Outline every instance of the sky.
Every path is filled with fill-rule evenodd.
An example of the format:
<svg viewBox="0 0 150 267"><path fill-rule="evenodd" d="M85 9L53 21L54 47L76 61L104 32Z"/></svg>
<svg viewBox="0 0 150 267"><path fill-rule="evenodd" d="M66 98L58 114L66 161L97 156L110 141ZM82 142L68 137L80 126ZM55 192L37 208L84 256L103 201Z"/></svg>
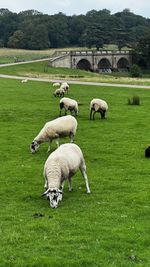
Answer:
<svg viewBox="0 0 150 267"><path fill-rule="evenodd" d="M61 12L68 16L83 14L85 15L88 11L90 11L94 9L98 11L98 10L107 9L113 14L117 12L119 12L127 8L132 12L137 15L140 15L146 18L150 18L150 0L0 0L0 8L6 8L13 12L19 13L19 12L32 9L36 10L43 13L44 14L52 15Z"/></svg>

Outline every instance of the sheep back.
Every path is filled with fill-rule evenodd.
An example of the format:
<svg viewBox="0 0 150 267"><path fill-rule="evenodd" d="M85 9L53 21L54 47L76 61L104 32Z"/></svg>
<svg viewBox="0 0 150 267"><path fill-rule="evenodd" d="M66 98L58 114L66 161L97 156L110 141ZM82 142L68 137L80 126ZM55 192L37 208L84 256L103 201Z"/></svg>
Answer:
<svg viewBox="0 0 150 267"><path fill-rule="evenodd" d="M81 150L76 144L72 144L68 143L62 145L53 152L50 155L46 161L44 167L44 172L49 182L48 182L51 188L54 187L54 188L58 186L58 188L59 188L62 182L66 179L73 176L81 166L85 165L85 163L83 155ZM57 177L57 179L54 178Z"/></svg>
<svg viewBox="0 0 150 267"><path fill-rule="evenodd" d="M60 105L61 109L63 106L67 111L70 107L75 108L76 111L78 111L78 104L76 100L70 98L64 97L60 100Z"/></svg>
<svg viewBox="0 0 150 267"><path fill-rule="evenodd" d="M39 140L39 138L41 142L43 142L50 139L51 140L52 140L59 137L64 137L69 135L69 133L73 133L73 135L75 135L77 127L77 123L76 119L72 116L71 115L67 115L56 119L46 123L40 132L34 140Z"/></svg>
<svg viewBox="0 0 150 267"><path fill-rule="evenodd" d="M108 109L108 104L106 103L107 102L101 99L93 99L90 104L90 109L93 108L94 108L95 111L98 111L100 109L107 111Z"/></svg>

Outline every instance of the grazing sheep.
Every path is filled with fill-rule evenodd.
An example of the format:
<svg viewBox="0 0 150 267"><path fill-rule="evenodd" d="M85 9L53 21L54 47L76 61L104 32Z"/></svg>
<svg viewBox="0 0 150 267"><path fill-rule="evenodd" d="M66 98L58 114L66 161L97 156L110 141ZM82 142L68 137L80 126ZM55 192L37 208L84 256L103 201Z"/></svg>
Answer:
<svg viewBox="0 0 150 267"><path fill-rule="evenodd" d="M69 86L67 82L63 82L60 87L64 89L65 93L66 91L68 95Z"/></svg>
<svg viewBox="0 0 150 267"><path fill-rule="evenodd" d="M55 98L57 96L61 97L64 96L65 92L63 88L59 87L61 88L56 89L54 93Z"/></svg>
<svg viewBox="0 0 150 267"><path fill-rule="evenodd" d="M73 112L74 112L74 113L77 117L78 111L78 105L77 101L70 98L64 97L60 100L60 117L61 115L61 111L64 107L65 111L65 115L66 115L68 110L69 110L72 116Z"/></svg>
<svg viewBox="0 0 150 267"><path fill-rule="evenodd" d="M107 104L104 100L100 99L93 99L90 103L90 121L92 117L92 111L93 113L93 121L94 119L95 113L98 112L100 113L101 117L101 119L105 119L105 114L108 109L108 105Z"/></svg>
<svg viewBox="0 0 150 267"><path fill-rule="evenodd" d="M68 116L64 116L51 121L47 122L36 137L35 137L30 146L30 149L32 153L35 153L41 143L49 141L48 153L50 151L50 147L52 140L55 140L58 148L59 144L59 138L69 136L70 138L70 142L73 142L73 139L76 133L77 126L77 122L75 118L73 116L69 115Z"/></svg>
<svg viewBox="0 0 150 267"><path fill-rule="evenodd" d="M22 83L25 83L29 80L26 79L21 80Z"/></svg>
<svg viewBox="0 0 150 267"><path fill-rule="evenodd" d="M148 146L145 150L145 157L150 158L150 145L148 145Z"/></svg>
<svg viewBox="0 0 150 267"><path fill-rule="evenodd" d="M75 144L71 144L67 143L62 145L53 152L50 155L46 161L44 166L44 170L43 174L45 178L45 183L44 187L46 190L42 195L42 196L47 195L45 196L49 197L50 202L50 206L53 208L57 208L58 204L62 199L63 188L65 180L69 179L68 180L69 184L69 191L72 191L72 187L71 178L80 168L80 170L85 181L87 193L90 193L90 190L88 182L88 178L86 172L86 167L84 158L81 149Z"/></svg>
<svg viewBox="0 0 150 267"><path fill-rule="evenodd" d="M58 82L54 83L53 82L53 87L59 87L60 85L60 83Z"/></svg>

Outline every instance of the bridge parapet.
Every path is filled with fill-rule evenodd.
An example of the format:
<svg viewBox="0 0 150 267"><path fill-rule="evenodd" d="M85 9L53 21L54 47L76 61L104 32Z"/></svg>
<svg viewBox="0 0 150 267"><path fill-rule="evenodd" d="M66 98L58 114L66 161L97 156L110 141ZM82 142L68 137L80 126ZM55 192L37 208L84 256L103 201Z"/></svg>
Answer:
<svg viewBox="0 0 150 267"><path fill-rule="evenodd" d="M122 51L116 50L101 50L97 51L93 50L89 51L90 50L83 51L75 50L77 51L71 50L73 51L57 51L53 54L53 58L51 61L51 66L58 67L77 68L81 68L87 70L96 71L100 72L99 71L104 69L108 70L119 69L129 69L132 64L132 56L131 51L125 50L120 50Z"/></svg>

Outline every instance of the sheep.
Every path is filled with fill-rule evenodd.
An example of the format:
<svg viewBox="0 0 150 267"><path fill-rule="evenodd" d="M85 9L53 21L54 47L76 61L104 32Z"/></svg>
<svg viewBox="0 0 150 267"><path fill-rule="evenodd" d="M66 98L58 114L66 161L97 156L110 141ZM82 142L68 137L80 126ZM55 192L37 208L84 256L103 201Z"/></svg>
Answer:
<svg viewBox="0 0 150 267"><path fill-rule="evenodd" d="M73 112L74 112L74 113L77 117L78 111L78 105L77 101L70 98L64 97L60 100L59 104L60 106L60 112L59 116L61 116L61 111L64 107L65 111L65 115L66 115L68 110L69 110L72 116Z"/></svg>
<svg viewBox="0 0 150 267"><path fill-rule="evenodd" d="M68 95L69 86L67 82L63 82L60 87L64 89L64 90Z"/></svg>
<svg viewBox="0 0 150 267"><path fill-rule="evenodd" d="M21 80L22 83L25 83L29 80L26 79Z"/></svg>
<svg viewBox="0 0 150 267"><path fill-rule="evenodd" d="M55 98L57 96L61 97L64 96L65 92L63 88L59 87L61 88L56 89L54 93Z"/></svg>
<svg viewBox="0 0 150 267"><path fill-rule="evenodd" d="M101 119L105 119L105 114L108 109L108 105L104 100L100 99L93 99L90 103L90 121L92 117L92 111L93 113L93 121L94 119L95 113L98 112L100 113L101 117Z"/></svg>
<svg viewBox="0 0 150 267"><path fill-rule="evenodd" d="M55 140L57 147L59 146L59 138L69 136L70 140L70 142L73 142L74 137L76 133L77 127L77 122L75 118L73 116L69 115L68 116L64 116L60 118L55 119L46 123L37 136L35 137L30 146L30 149L32 153L35 153L39 147L39 146L41 143L49 141L48 153L49 151L50 153L50 146L52 141Z"/></svg>
<svg viewBox="0 0 150 267"><path fill-rule="evenodd" d="M59 87L60 85L60 83L58 82L54 83L53 82L53 87Z"/></svg>
<svg viewBox="0 0 150 267"><path fill-rule="evenodd" d="M49 197L50 205L53 208L57 208L58 204L62 199L63 189L65 181L66 180L68 179L69 187L69 191L72 191L72 186L71 179L74 174L80 169L82 175L85 180L86 188L87 193L90 193L90 190L88 182L88 178L86 172L86 166L83 154L80 148L75 144L65 143L67 144L63 144L53 152L52 152L48 158L45 163L44 168L43 174L45 179L45 183L44 187L46 191L41 195Z"/></svg>
<svg viewBox="0 0 150 267"><path fill-rule="evenodd" d="M145 150L145 157L150 158L150 145L148 145L148 146Z"/></svg>

